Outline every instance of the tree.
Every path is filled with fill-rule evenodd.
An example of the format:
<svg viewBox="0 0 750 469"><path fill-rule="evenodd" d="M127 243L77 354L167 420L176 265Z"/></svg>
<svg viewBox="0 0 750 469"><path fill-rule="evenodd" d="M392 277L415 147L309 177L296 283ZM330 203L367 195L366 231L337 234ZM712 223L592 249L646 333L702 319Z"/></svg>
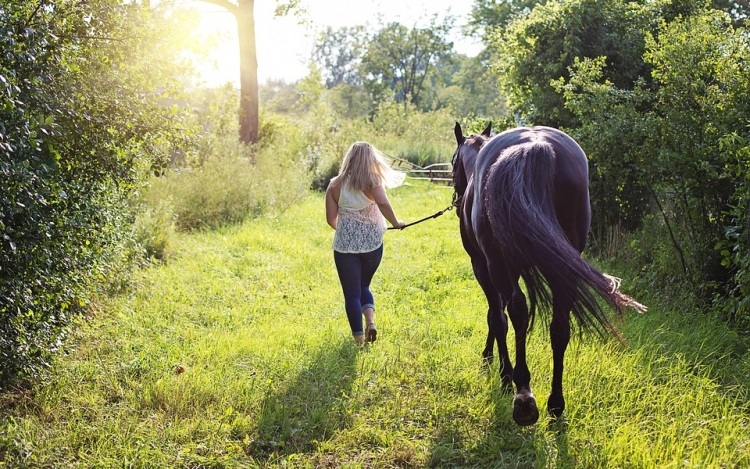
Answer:
<svg viewBox="0 0 750 469"><path fill-rule="evenodd" d="M456 56L457 70L450 78L450 82L461 91L458 96L460 100L453 105L457 115L471 115L479 117L492 118L496 123L498 118L507 114L504 99L499 91L497 76L491 69L493 57L491 49L485 48L475 57Z"/></svg>
<svg viewBox="0 0 750 469"><path fill-rule="evenodd" d="M258 143L259 113L259 94L257 70L257 58L254 13L254 6L255 0L236 0L236 4L229 0L199 0L219 6L233 14L237 22L240 57L240 79L239 134L240 142L247 143ZM283 15L295 10L300 11L299 0L289 0L277 4L276 15Z"/></svg>
<svg viewBox="0 0 750 469"><path fill-rule="evenodd" d="M364 78L366 86L374 96L389 91L393 93L397 102L409 102L417 105L427 76L435 67L438 61L447 59L453 49L453 43L447 40L447 35L453 27L453 19L448 17L439 25L435 17L426 28L409 28L396 22L390 23L377 32L367 44L360 68L360 72Z"/></svg>
<svg viewBox="0 0 750 469"><path fill-rule="evenodd" d="M469 33L481 35L485 43L490 43L491 35L497 31L503 29L517 16L522 15L526 15L538 4L544 4L547 0L475 0L470 16L468 26Z"/></svg>
<svg viewBox="0 0 750 469"><path fill-rule="evenodd" d="M571 128L577 126L576 117L565 107L563 97L553 88L552 81L569 79L569 69L576 59L606 57L606 66L603 78L609 80L620 88L629 89L638 78L649 74L642 57L645 46L644 36L655 13L635 3L605 0L567 0L539 5L527 15L516 19L503 31L494 36L493 46L497 55L501 89L509 99L511 110L516 112L529 124Z"/></svg>
<svg viewBox="0 0 750 469"><path fill-rule="evenodd" d="M343 27L335 30L329 26L323 31L319 33L313 52L313 58L319 65L325 76L326 87L330 89L342 84L360 85L362 80L358 70L367 38L364 26Z"/></svg>

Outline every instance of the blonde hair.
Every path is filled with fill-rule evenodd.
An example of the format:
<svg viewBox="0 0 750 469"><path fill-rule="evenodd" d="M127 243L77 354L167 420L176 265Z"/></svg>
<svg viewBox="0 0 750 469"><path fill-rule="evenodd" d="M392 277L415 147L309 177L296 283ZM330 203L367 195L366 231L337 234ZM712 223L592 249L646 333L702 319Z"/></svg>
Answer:
<svg viewBox="0 0 750 469"><path fill-rule="evenodd" d="M344 157L339 175L353 189L357 190L368 191L380 185L390 188L396 187L402 184L405 178L405 173L396 170L389 165L380 151L370 144L363 141L356 141L349 149Z"/></svg>

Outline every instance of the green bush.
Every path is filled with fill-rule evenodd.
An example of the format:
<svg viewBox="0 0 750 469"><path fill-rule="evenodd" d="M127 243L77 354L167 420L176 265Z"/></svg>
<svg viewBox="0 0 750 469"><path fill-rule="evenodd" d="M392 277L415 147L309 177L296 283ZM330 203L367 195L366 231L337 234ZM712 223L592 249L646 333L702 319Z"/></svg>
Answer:
<svg viewBox="0 0 750 469"><path fill-rule="evenodd" d="M170 200L176 227L181 230L191 230L216 227L227 224L237 223L271 210L282 210L300 198L309 187L309 179L302 163L278 158L284 154L277 147L272 145L255 153L253 149L236 142L233 136L214 143L212 156L206 157L201 166L177 168L168 171L164 177L154 178L145 196L147 211L155 211L164 200Z"/></svg>
<svg viewBox="0 0 750 469"><path fill-rule="evenodd" d="M553 88L565 98L567 107L581 124L571 131L589 156L594 234L599 248L607 249L602 238L615 226L634 234L633 242L640 249L633 257L643 266L641 278L646 279L647 287L669 293L680 287L707 305L711 299L723 297L728 290L731 297L739 296L742 289L736 290L742 263L735 255L745 251L739 242L746 227L741 221L745 216L742 207L747 196L744 179L747 166L742 156L729 156L722 148L722 141L734 132L738 142L747 135L746 125L750 116L750 69L744 59L749 53L746 32L732 28L728 15L719 11L699 8L687 15L675 18L659 17L652 30L644 30L644 60L649 72L636 80L631 88L623 88L608 76L612 67L608 56L589 59L575 58L569 70L571 79L557 79ZM740 312L742 302L731 302Z"/></svg>
<svg viewBox="0 0 750 469"><path fill-rule="evenodd" d="M17 379L40 376L49 366L52 354L62 347L71 322L87 304L94 288L104 283L122 257L123 243L132 218L128 211L130 194L137 188L144 173L160 168L164 162L159 157L176 139L176 128L181 127L180 138L190 137L184 129L179 111L156 100L174 96L176 68L167 62L173 55L165 48L170 29L158 25L147 10L104 0L94 0L87 2L57 2L43 6L28 2L5 2L0 10L0 141L0 270L0 388ZM111 36L117 40L103 42L100 38Z"/></svg>
<svg viewBox="0 0 750 469"><path fill-rule="evenodd" d="M455 148L455 138L452 133L456 120L460 120L445 109L429 112L418 112L413 105L391 103L380 105L372 121L372 127L375 134L372 139L372 143L389 155L397 157L423 167L435 163L449 162Z"/></svg>
<svg viewBox="0 0 750 469"><path fill-rule="evenodd" d="M734 203L729 209L727 215L728 222L725 231L725 239L717 243L715 248L722 258L722 264L731 274L731 279L727 284L727 296L717 296L715 304L726 318L744 332L750 333L750 173L750 135L744 138L735 132L724 137L721 141L722 154L727 170L737 178L734 197Z"/></svg>

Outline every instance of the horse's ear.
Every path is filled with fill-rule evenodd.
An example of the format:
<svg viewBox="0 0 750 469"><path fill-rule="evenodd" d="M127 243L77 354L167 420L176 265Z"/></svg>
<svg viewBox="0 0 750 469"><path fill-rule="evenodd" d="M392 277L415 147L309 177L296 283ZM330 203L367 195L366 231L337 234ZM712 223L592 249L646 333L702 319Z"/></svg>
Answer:
<svg viewBox="0 0 750 469"><path fill-rule="evenodd" d="M489 120L487 127L482 131L482 135L489 137L490 137L491 133L492 122L490 121Z"/></svg>
<svg viewBox="0 0 750 469"><path fill-rule="evenodd" d="M454 132L456 139L458 145L461 145L465 141L460 124L457 121L456 124L454 128Z"/></svg>

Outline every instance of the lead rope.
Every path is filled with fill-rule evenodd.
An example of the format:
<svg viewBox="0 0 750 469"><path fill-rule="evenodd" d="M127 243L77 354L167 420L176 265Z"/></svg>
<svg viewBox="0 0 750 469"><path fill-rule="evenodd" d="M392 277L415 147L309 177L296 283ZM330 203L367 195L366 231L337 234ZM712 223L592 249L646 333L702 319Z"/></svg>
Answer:
<svg viewBox="0 0 750 469"><path fill-rule="evenodd" d="M428 220L436 218L442 215L446 212L452 210L457 207L460 200L460 196L454 191L451 205L450 205L444 209L437 212L431 215L405 225L402 228L390 227L386 230L403 229L415 225Z"/></svg>

